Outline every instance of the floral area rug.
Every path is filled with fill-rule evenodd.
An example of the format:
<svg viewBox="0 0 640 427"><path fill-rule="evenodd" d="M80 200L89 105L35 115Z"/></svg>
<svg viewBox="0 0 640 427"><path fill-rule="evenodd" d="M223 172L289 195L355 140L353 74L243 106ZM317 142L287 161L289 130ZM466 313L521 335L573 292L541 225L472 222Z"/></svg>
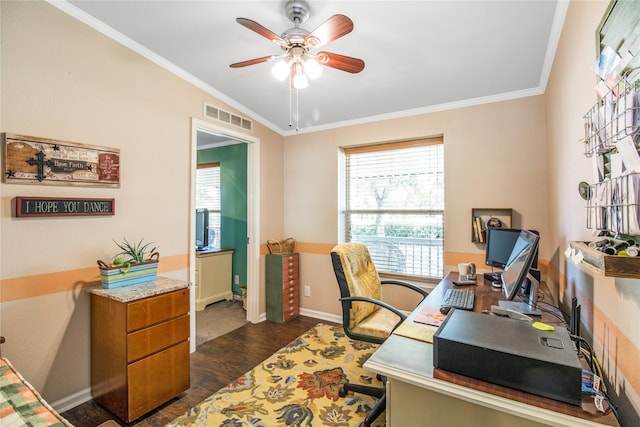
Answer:
<svg viewBox="0 0 640 427"><path fill-rule="evenodd" d="M358 426L378 399L360 393L350 394L343 398L337 393L345 381L367 385L382 386L373 373L365 370L362 365L373 353L378 345L349 339L341 328L320 323L263 362L167 425L173 427L194 426L237 427L271 427L288 426L301 427L324 426ZM377 427L385 426L383 413L373 425Z"/></svg>

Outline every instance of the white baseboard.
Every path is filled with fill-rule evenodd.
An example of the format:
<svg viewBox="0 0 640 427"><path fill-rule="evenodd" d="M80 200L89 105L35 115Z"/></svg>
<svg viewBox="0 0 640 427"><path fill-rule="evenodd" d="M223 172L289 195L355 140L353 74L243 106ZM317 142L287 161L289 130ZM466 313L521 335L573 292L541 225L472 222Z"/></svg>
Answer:
<svg viewBox="0 0 640 427"><path fill-rule="evenodd" d="M301 308L299 313L304 316L312 317L317 319L335 323L342 324L342 318L340 315L336 315L328 313L312 310Z"/></svg>
<svg viewBox="0 0 640 427"><path fill-rule="evenodd" d="M50 404L58 413L62 413L88 401L92 399L90 387L80 391L59 400Z"/></svg>
<svg viewBox="0 0 640 427"><path fill-rule="evenodd" d="M300 315L308 317L316 318L317 319L335 323L342 324L342 318L340 315L336 315L318 311L301 308L300 311ZM264 312L259 315L258 322L255 323L260 323L267 320L266 317L266 312Z"/></svg>

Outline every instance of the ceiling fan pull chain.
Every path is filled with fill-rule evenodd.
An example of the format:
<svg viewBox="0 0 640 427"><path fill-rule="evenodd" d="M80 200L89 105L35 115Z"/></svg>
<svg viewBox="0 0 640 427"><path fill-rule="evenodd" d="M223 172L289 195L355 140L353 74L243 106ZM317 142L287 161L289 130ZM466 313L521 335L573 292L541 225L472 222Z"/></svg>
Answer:
<svg viewBox="0 0 640 427"><path fill-rule="evenodd" d="M299 131L299 90L297 89L295 89L296 93L296 115L295 119L296 123L296 132Z"/></svg>
<svg viewBox="0 0 640 427"><path fill-rule="evenodd" d="M293 125L292 122L292 92L291 85L287 85L289 86L289 113L290 111L289 120L289 125L290 129Z"/></svg>

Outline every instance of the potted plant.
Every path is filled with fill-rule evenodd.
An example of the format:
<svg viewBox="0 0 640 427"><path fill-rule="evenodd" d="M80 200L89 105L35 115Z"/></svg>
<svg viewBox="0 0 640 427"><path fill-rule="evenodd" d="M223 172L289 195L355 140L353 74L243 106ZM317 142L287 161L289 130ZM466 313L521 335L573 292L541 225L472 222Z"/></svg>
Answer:
<svg viewBox="0 0 640 427"><path fill-rule="evenodd" d="M103 288L109 289L144 282L154 281L156 277L159 259L159 254L156 250L156 248L148 249L152 243L145 243L143 238L138 242L131 243L124 238L121 242L113 241L121 251L114 256L112 262L108 263L101 260L97 261L99 267L101 280Z"/></svg>

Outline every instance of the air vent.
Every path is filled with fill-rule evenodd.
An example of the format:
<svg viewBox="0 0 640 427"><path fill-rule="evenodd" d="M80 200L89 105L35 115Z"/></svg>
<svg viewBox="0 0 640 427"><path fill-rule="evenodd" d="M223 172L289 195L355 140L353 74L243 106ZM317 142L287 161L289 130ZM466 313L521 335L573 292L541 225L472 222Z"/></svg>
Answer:
<svg viewBox="0 0 640 427"><path fill-rule="evenodd" d="M252 121L239 116L206 103L205 104L205 116L209 118L223 122L228 124L245 130L252 131Z"/></svg>

